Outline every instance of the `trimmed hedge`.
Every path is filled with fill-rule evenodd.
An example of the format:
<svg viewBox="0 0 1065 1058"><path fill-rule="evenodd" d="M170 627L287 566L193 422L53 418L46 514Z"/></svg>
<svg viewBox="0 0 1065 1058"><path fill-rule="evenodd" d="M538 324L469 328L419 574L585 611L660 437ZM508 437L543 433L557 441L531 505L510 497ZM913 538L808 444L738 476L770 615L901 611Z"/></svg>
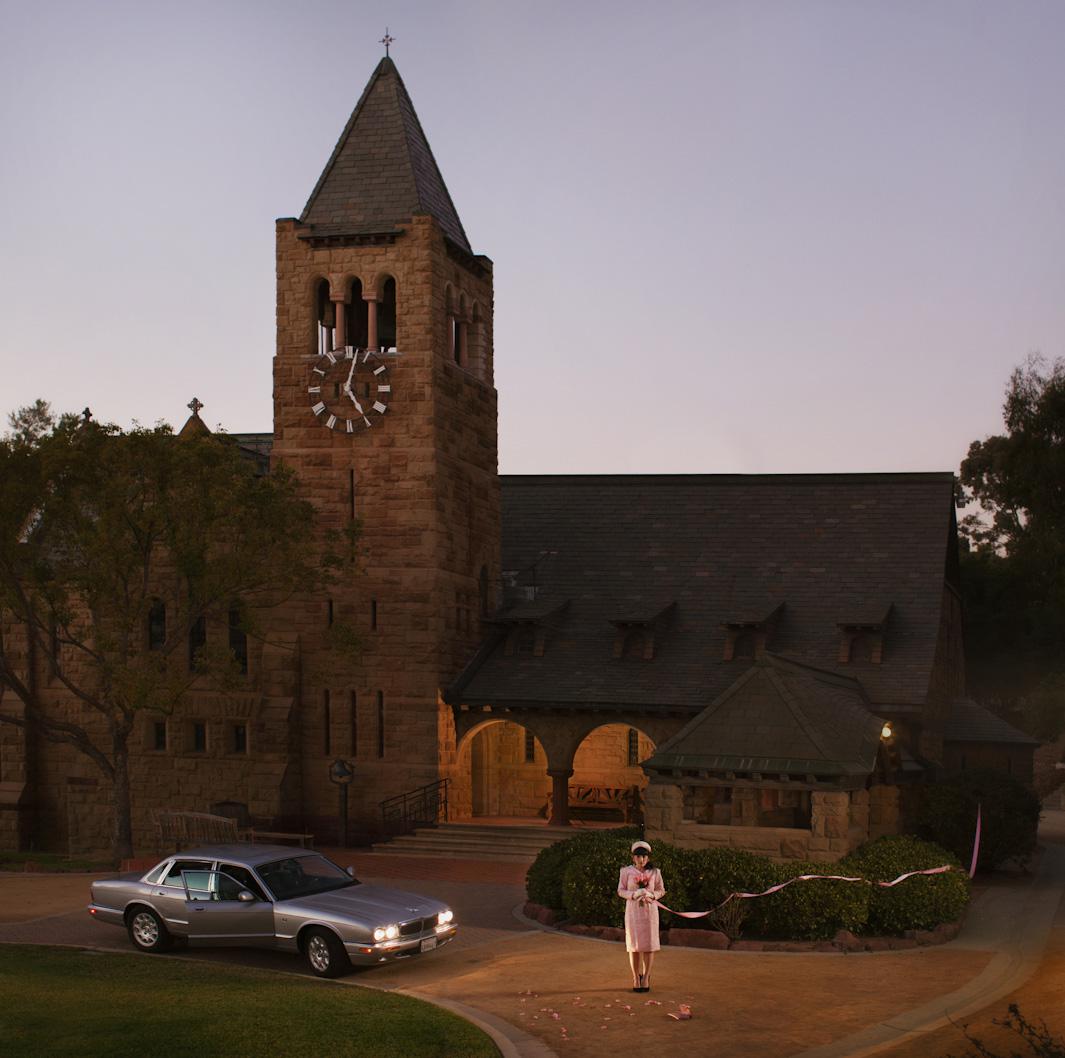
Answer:
<svg viewBox="0 0 1065 1058"><path fill-rule="evenodd" d="M1026 861L1036 849L1036 834L1042 806L1032 790L1011 776L992 771L974 771L959 774L922 789L919 803L914 814L912 828L918 837L938 844L949 850L968 866L971 855L978 803L981 809L982 829L978 868L992 869L1011 859Z"/></svg>
<svg viewBox="0 0 1065 1058"><path fill-rule="evenodd" d="M941 923L958 921L969 900L969 879L962 871L937 875L912 877L891 888L873 887L869 890L868 918L861 932L875 934L901 934L909 930L931 930ZM857 849L837 866L845 873L853 873L874 881L889 881L907 872L943 865L960 866L956 858L943 847L910 836L900 835L882 837Z"/></svg>
<svg viewBox="0 0 1065 1058"><path fill-rule="evenodd" d="M571 858L586 849L591 849L604 842L612 849L618 841L624 843L625 859L621 862L630 862L628 855L630 844L642 836L641 828L633 826L608 830L587 831L557 842L541 851L527 873L526 878L526 888L529 900L554 910L562 910L567 907L563 897L563 880L566 868Z"/></svg>
<svg viewBox="0 0 1065 1058"><path fill-rule="evenodd" d="M778 892L748 903L752 905L750 922L760 935L785 939L822 940L829 939L840 929L856 931L864 925L868 915L870 887L863 884L838 881L814 880L792 884ZM839 864L808 861L775 865L776 884L806 874L838 875L843 873Z"/></svg>
<svg viewBox="0 0 1065 1058"><path fill-rule="evenodd" d="M839 929L868 933L901 933L907 930L925 930L960 918L969 896L968 879L961 873L910 879L891 890L849 882L813 881L796 883L768 897L732 902L728 931L734 937L745 923L749 931L763 937L818 940L831 938ZM775 884L801 874L858 875L873 880L889 880L904 872L958 862L946 850L910 837L887 837L861 847L840 863L799 862L776 865L764 857L734 849L687 850L662 842L654 842L653 861L663 872L667 904L679 910L710 910L735 891L761 892ZM543 850L526 875L529 900L561 911L571 922L592 926L623 926L625 904L616 895L618 871L631 861L630 844L637 835L635 828L584 833ZM725 924L708 918L675 922L684 928L723 929ZM662 912L662 925L668 928L672 915Z"/></svg>

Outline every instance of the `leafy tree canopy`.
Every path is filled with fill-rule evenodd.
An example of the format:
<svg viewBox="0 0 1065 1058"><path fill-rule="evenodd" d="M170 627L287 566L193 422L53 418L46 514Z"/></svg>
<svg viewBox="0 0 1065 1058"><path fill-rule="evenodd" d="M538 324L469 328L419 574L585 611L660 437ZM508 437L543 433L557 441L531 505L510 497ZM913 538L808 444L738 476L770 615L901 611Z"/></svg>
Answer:
<svg viewBox="0 0 1065 1058"><path fill-rule="evenodd" d="M963 518L961 529L971 548L962 563L971 682L978 694L1007 701L1023 701L1028 729L1041 738L1056 737L1065 722L1065 702L1059 694L1065 678L1061 665L1065 643L1065 358L1051 362L1035 355L1011 374L1003 407L1005 432L972 443L961 467L962 500L978 503L978 511Z"/></svg>
<svg viewBox="0 0 1065 1058"><path fill-rule="evenodd" d="M54 417L44 401L13 414L10 433L0 441L0 721L34 728L42 737L71 745L92 759L112 785L116 811L115 856L131 855L126 744L139 712L149 710L165 716L195 684L224 689L241 685L237 660L227 645L190 652L205 621L236 622L245 636L263 636L264 615L295 591L320 588L330 581L342 560L315 542L314 509L298 493L296 479L282 467L265 474L226 435L176 437L166 425L127 431L74 416ZM80 712L49 708L47 686L59 685L80 704ZM165 605L165 633L149 640L149 615Z"/></svg>

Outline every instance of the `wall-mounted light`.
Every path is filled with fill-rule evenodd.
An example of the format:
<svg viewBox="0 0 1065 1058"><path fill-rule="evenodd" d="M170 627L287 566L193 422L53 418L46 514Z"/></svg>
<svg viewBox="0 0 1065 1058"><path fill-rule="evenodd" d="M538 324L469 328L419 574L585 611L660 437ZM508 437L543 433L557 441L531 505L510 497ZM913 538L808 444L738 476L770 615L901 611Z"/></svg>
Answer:
<svg viewBox="0 0 1065 1058"><path fill-rule="evenodd" d="M881 732L881 737L883 740L887 740L893 737L894 732L890 722L884 722Z"/></svg>

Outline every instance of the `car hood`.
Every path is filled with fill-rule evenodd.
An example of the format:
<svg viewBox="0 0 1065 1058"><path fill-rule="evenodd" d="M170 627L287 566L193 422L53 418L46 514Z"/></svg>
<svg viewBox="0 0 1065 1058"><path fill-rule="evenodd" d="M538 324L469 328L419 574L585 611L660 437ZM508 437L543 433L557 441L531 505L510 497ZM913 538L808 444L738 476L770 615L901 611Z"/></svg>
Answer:
<svg viewBox="0 0 1065 1058"><path fill-rule="evenodd" d="M435 914L445 909L446 905L437 900L385 886L360 884L344 889L281 902L277 909L293 913L313 915L334 915L353 918L357 921L372 925L406 921Z"/></svg>

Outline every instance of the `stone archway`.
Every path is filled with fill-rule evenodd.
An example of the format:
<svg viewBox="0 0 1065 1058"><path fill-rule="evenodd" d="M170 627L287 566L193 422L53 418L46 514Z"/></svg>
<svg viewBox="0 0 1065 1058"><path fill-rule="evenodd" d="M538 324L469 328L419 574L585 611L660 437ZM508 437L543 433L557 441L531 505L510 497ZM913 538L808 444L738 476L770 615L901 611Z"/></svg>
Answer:
<svg viewBox="0 0 1065 1058"><path fill-rule="evenodd" d="M547 773L547 756L539 740L525 726L508 719L491 719L475 726L464 735L457 748L457 769L451 797L454 819L485 818L540 819L544 817L551 780Z"/></svg>
<svg viewBox="0 0 1065 1058"><path fill-rule="evenodd" d="M643 794L649 780L639 763L654 755L655 741L639 728L627 722L616 721L597 726L586 732L573 753L572 774L568 781L570 791L569 816L574 819L598 819L619 822L634 822L640 820Z"/></svg>

